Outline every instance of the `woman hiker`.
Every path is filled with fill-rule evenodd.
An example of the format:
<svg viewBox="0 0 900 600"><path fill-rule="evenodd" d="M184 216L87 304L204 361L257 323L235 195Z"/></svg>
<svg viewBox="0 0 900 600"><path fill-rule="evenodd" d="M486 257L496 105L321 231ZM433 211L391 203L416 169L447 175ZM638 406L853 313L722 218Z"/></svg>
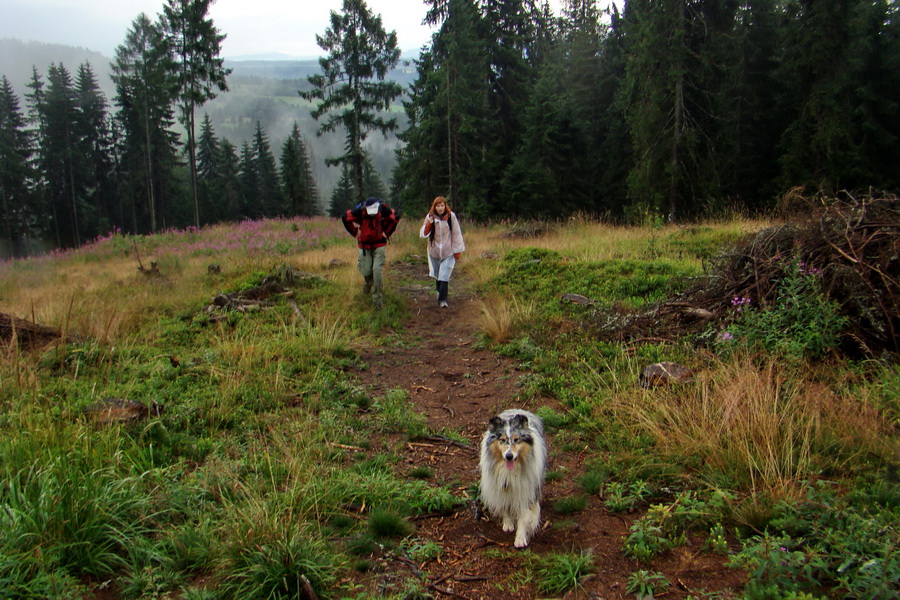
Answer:
<svg viewBox="0 0 900 600"><path fill-rule="evenodd" d="M420 237L428 239L428 252L429 276L435 278L439 307L448 307L448 285L457 260L465 249L465 244L457 216L452 211L445 197L439 196L434 199L420 231Z"/></svg>

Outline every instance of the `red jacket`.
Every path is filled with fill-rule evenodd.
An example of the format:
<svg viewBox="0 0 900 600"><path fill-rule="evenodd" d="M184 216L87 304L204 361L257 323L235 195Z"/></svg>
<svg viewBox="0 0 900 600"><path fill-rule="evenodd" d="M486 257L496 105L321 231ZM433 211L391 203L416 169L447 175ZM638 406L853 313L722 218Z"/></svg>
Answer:
<svg viewBox="0 0 900 600"><path fill-rule="evenodd" d="M368 215L364 206L359 206L345 212L342 216L342 222L347 231L357 239L359 248L367 250L385 246L396 228L399 221L399 217L394 210L382 202L379 207L378 213L374 215Z"/></svg>

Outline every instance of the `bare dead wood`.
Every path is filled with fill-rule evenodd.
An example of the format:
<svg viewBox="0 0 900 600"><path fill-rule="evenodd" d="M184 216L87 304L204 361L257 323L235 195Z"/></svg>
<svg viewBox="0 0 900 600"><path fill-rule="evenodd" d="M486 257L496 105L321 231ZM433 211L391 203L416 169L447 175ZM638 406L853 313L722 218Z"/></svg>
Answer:
<svg viewBox="0 0 900 600"><path fill-rule="evenodd" d="M308 320L302 312L299 306L296 301L289 297L288 303L291 307L295 315L296 320L298 320L305 324L308 323Z"/></svg>
<svg viewBox="0 0 900 600"><path fill-rule="evenodd" d="M329 443L330 446L341 449L364 452L366 450L360 447L347 445L336 443Z"/></svg>
<svg viewBox="0 0 900 600"><path fill-rule="evenodd" d="M471 446L458 441L452 439L442 435L431 435L433 436L428 436L422 439L435 442L440 442L463 449L469 451L474 451L475 449Z"/></svg>
<svg viewBox="0 0 900 600"><path fill-rule="evenodd" d="M21 347L42 345L63 337L62 331L53 328L44 326L4 313L0 313L0 337L4 341Z"/></svg>
<svg viewBox="0 0 900 600"><path fill-rule="evenodd" d="M441 588L434 584L429 584L428 587L441 594L452 597L463 598L464 600L468 600L467 597L445 589Z"/></svg>

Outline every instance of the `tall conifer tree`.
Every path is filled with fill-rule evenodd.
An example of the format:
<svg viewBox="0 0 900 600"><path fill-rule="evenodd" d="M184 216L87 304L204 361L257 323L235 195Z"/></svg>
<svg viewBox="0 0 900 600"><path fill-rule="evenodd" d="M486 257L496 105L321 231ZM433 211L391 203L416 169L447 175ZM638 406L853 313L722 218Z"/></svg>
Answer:
<svg viewBox="0 0 900 600"><path fill-rule="evenodd" d="M0 233L8 242L13 256L27 255L28 243L35 214L31 199L31 191L30 187L33 183L30 162L32 151L30 135L26 128L25 118L20 110L19 100L6 76L0 77Z"/></svg>
<svg viewBox="0 0 900 600"><path fill-rule="evenodd" d="M892 19L887 2L863 0L796 0L787 4L792 16L779 76L791 96L799 100L793 107L792 119L781 139L782 186L803 185L828 192L897 183L898 132L897 117L898 65L896 36L898 6L894 3ZM894 34L893 44L889 33L892 26Z"/></svg>
<svg viewBox="0 0 900 600"><path fill-rule="evenodd" d="M672 220L699 210L698 204L717 192L720 184L720 167L716 150L720 135L720 114L717 99L722 91L722 69L725 59L724 42L731 34L735 4L694 0L632 0L625 6L625 33L628 50L627 69L623 91L626 95L626 116L631 133L635 163L628 177L630 198L635 204Z"/></svg>
<svg viewBox="0 0 900 600"><path fill-rule="evenodd" d="M196 159L197 163L197 180L198 200L202 223L213 223L226 218L216 198L220 192L220 182L216 179L220 168L221 154L220 142L215 134L211 120L208 114L204 114L204 118L201 124L200 133L197 143Z"/></svg>
<svg viewBox="0 0 900 600"><path fill-rule="evenodd" d="M241 183L240 176L240 161L235 146L227 140L222 139L220 149L220 160L214 176L216 183L217 195L215 201L218 213L225 220L233 220L243 216L242 209Z"/></svg>
<svg viewBox="0 0 900 600"><path fill-rule="evenodd" d="M171 190L175 161L176 138L169 129L174 122L171 107L174 85L169 67L169 51L165 39L159 29L144 13L134 20L123 44L117 48L112 77L117 89L116 103L119 107L119 115L124 131L123 158L128 176L131 194L138 199L133 226L137 231L146 231L142 224L149 223L149 232L154 233L164 222L166 196Z"/></svg>
<svg viewBox="0 0 900 600"><path fill-rule="evenodd" d="M82 178L84 171L83 157L78 150L79 143L77 130L78 114L76 94L71 74L64 66L51 63L48 69L48 85L43 108L44 127L42 144L40 148L40 165L45 176L49 201L55 206L57 242L60 247L73 247L82 243L82 227L83 191Z"/></svg>
<svg viewBox="0 0 900 600"><path fill-rule="evenodd" d="M242 144L239 161L239 172L241 196L240 211L243 218L257 219L263 216L262 208L258 198L259 174L256 156L249 142L245 140Z"/></svg>
<svg viewBox="0 0 900 600"><path fill-rule="evenodd" d="M195 227L200 225L200 212L197 185L197 173L195 111L209 100L215 98L217 93L228 89L226 79L230 71L223 66L224 60L219 56L222 42L226 36L220 33L208 15L210 7L214 0L167 0L163 8L161 27L167 37L174 58L173 69L178 91L177 98L180 114L179 119L185 128L187 136L186 146L191 179L193 218Z"/></svg>
<svg viewBox="0 0 900 600"><path fill-rule="evenodd" d="M267 134L258 120L252 146L257 179L257 187L255 200L258 204L260 213L266 217L283 216L286 212L276 161L272 152L270 142Z"/></svg>
<svg viewBox="0 0 900 600"><path fill-rule="evenodd" d="M306 146L300 132L298 125L295 121L290 136L286 139L282 148L281 159L281 178L288 214L292 215L311 216L316 214L317 196L317 188L310 163Z"/></svg>
<svg viewBox="0 0 900 600"><path fill-rule="evenodd" d="M113 173L112 142L106 99L100 87L91 65L85 61L79 68L75 84L78 112L76 127L78 143L78 151L83 159L83 172L82 177L85 188L85 198L91 217L87 224L90 229L87 233L89 237L107 233L115 226L123 226L118 214Z"/></svg>
<svg viewBox="0 0 900 600"><path fill-rule="evenodd" d="M316 120L325 117L325 121L319 126L319 134L333 131L339 126L345 130L345 146L343 155L325 159L328 165L350 165L358 200L363 200L364 156L363 144L369 131L379 131L386 135L397 128L396 118L383 116L394 100L402 94L402 88L396 83L386 79L387 73L398 64L400 53L395 32L386 33L380 17L372 14L364 0L344 0L341 12L330 12L330 25L323 36L316 35L317 44L329 54L319 60L322 73L307 77L314 89L300 94L308 100L319 100L317 106L311 113Z"/></svg>

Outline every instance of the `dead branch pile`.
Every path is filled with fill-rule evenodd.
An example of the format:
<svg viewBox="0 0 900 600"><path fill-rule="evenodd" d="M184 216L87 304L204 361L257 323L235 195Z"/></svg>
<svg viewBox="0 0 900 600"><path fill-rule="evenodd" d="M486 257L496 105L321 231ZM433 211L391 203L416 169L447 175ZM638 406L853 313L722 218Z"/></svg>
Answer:
<svg viewBox="0 0 900 600"><path fill-rule="evenodd" d="M286 289L279 280L270 278L259 286L249 289L233 293L216 295L207 308L207 312L212 312L217 309L245 312L273 306L275 302L270 298L280 295L291 294L290 290Z"/></svg>
<svg viewBox="0 0 900 600"><path fill-rule="evenodd" d="M240 312L245 312L267 308L275 305L278 298L288 298L298 318L304 318L298 307L290 298L294 293L287 286L297 285L302 282L311 280L323 281L319 275L298 271L287 265L282 264L265 277L260 285L249 289L227 294L222 293L215 296L205 311L209 313L219 310L232 310Z"/></svg>
<svg viewBox="0 0 900 600"><path fill-rule="evenodd" d="M819 274L825 294L840 305L842 314L849 319L844 350L875 356L885 351L900 354L900 199L886 196L877 198L833 200L805 213L805 219L766 229L744 239L733 248L710 261L705 275L671 301L648 307L639 315L607 310L596 317L604 337L621 341L649 336L667 338L690 332L731 314L733 298L750 297L754 306L765 308L778 300L780 284L791 265L801 263L805 272Z"/></svg>

